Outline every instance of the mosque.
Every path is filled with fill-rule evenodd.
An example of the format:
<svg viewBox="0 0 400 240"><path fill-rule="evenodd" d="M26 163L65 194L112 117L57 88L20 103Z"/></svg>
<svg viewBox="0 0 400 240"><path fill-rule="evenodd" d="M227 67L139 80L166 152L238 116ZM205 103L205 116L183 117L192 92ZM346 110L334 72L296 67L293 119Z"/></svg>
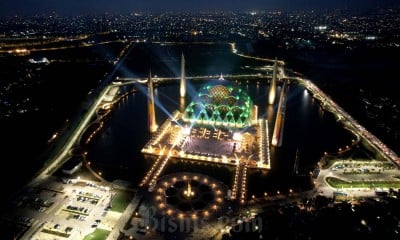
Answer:
<svg viewBox="0 0 400 240"><path fill-rule="evenodd" d="M153 80L150 73L147 81L148 89L148 115L151 138L142 149L143 154L153 156L154 161L152 166L142 180L138 187L148 187L148 191L156 193L156 203L163 215L168 215L180 218L203 216L205 217L212 212L216 212L223 205L224 199L237 200L241 203L246 203L247 181L248 169L270 170L271 166L270 155L270 145L268 123L266 119L258 117L258 108L247 93L233 82L225 79L221 74L220 78L207 81L199 88L188 105L181 104L181 108L174 111L168 119L158 127L155 117L154 94ZM200 162L204 163L211 168L219 164L230 166L234 171L234 179L229 190L225 186L209 176L187 172L162 175L163 170L168 163L170 159L177 159L181 161ZM181 102L185 102L186 93L185 64L183 53L181 59L180 95ZM274 105L276 92L276 72L277 66L275 61L273 75L267 101Z"/></svg>
<svg viewBox="0 0 400 240"><path fill-rule="evenodd" d="M175 111L159 128L156 123L155 117L153 80L149 75L148 82L148 101L149 129L153 133L152 137L142 150L143 153L157 156L166 155L184 160L195 161L206 161L211 163L235 165L243 164L251 168L270 169L269 141L268 132L268 124L266 119L258 118L258 108L247 93L233 82L226 79L222 76L218 79L208 81L198 90L196 95L183 111ZM186 94L185 61L182 53L181 64L180 95L183 99ZM271 86L276 86L275 80L271 82ZM269 95L275 97L275 91ZM269 102L276 100L270 97Z"/></svg>

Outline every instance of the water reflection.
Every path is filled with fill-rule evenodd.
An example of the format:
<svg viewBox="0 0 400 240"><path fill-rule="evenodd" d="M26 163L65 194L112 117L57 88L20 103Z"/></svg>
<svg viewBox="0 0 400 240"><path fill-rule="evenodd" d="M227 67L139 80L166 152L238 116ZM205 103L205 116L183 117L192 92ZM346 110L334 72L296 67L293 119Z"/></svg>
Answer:
<svg viewBox="0 0 400 240"><path fill-rule="evenodd" d="M310 94L304 93L304 89L298 86L290 86L286 109L283 147L271 149L271 158L272 170L267 173L254 174L249 180L249 186L257 184L253 181L265 181L272 186L282 182L288 182L292 173L294 161L297 149L301 150L299 165L300 172L316 163L319 159L323 152L334 150L351 142L351 134L338 125L332 114L326 112L322 115L320 104L313 104L313 99ZM119 103L111 115L106 127L101 136L95 139L90 147L88 158L97 168L102 168L103 176L110 180L122 178L133 182L133 185L137 185L152 163L152 159L146 159L140 151L150 137L147 124L146 96L139 91ZM191 100L179 97L179 85L170 85L156 88L156 97L162 105L163 111L156 105L156 114L157 124L161 125L166 119L169 113L177 109L183 110ZM267 101L268 84L248 84L248 93L258 107L260 117L266 118L269 122L269 132L271 137L277 103L273 106L268 106ZM180 160L166 166L166 172L172 172L178 169L189 171L199 171L199 164L184 163ZM231 171L221 166L213 167L207 166L201 171L207 172L215 178L220 179L218 175L223 176L223 181L230 178ZM256 191L254 186L248 190ZM200 88L200 84L196 84L196 89Z"/></svg>

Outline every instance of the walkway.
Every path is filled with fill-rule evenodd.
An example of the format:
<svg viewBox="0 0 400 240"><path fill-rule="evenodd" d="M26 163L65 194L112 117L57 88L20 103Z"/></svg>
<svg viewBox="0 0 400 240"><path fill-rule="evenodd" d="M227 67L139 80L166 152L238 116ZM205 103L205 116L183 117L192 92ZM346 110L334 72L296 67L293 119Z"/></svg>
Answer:
<svg viewBox="0 0 400 240"><path fill-rule="evenodd" d="M142 187L146 185L149 185L149 191L152 191L152 189L155 185L157 181L157 180L167 163L170 157L171 156L160 155L162 156L159 156L141 182L139 186Z"/></svg>
<svg viewBox="0 0 400 240"><path fill-rule="evenodd" d="M247 168L246 164L241 163L236 165L235 176L231 199L235 199L240 200L241 204L245 201L247 188Z"/></svg>

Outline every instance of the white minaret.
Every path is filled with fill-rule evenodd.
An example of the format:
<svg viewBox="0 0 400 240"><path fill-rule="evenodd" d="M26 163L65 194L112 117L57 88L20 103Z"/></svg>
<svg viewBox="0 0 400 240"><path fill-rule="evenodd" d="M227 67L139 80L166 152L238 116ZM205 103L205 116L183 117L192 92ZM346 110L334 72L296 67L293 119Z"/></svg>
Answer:
<svg viewBox="0 0 400 240"><path fill-rule="evenodd" d="M149 125L149 129L151 133L155 132L157 129L157 127L155 115L154 98L154 94L153 83L151 75L151 70L150 70L148 78L148 83L147 81L148 87L148 113Z"/></svg>
<svg viewBox="0 0 400 240"><path fill-rule="evenodd" d="M186 93L186 89L185 74L185 60L184 55L182 52L181 59L181 70L180 87L180 95L181 97L185 97Z"/></svg>
<svg viewBox="0 0 400 240"><path fill-rule="evenodd" d="M275 59L273 70L273 74L270 86L268 97L268 103L271 105L273 105L275 101L276 95L276 88L277 70L277 59Z"/></svg>
<svg viewBox="0 0 400 240"><path fill-rule="evenodd" d="M256 124L258 120L258 107L257 105L253 105L253 124Z"/></svg>
<svg viewBox="0 0 400 240"><path fill-rule="evenodd" d="M282 87L280 94L280 95L276 117L274 129L272 137L271 143L273 146L280 147L282 146L283 134L285 117L286 99L287 101L286 95L288 87L288 86L285 81Z"/></svg>

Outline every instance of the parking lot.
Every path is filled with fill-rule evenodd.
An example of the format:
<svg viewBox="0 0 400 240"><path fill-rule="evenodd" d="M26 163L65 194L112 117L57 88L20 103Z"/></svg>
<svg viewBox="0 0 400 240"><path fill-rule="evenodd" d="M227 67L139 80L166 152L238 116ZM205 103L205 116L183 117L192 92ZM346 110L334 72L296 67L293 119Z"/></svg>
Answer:
<svg viewBox="0 0 400 240"><path fill-rule="evenodd" d="M107 186L97 182L76 179L64 181L56 177L49 177L48 179L34 187L27 189L16 198L13 203L17 212L16 217L11 217L6 221L11 221L18 225L26 226L28 230L21 239L38 239L42 240L51 239L81 239L99 228L109 231L111 231L120 217L121 213L111 211L110 205L115 192Z"/></svg>

